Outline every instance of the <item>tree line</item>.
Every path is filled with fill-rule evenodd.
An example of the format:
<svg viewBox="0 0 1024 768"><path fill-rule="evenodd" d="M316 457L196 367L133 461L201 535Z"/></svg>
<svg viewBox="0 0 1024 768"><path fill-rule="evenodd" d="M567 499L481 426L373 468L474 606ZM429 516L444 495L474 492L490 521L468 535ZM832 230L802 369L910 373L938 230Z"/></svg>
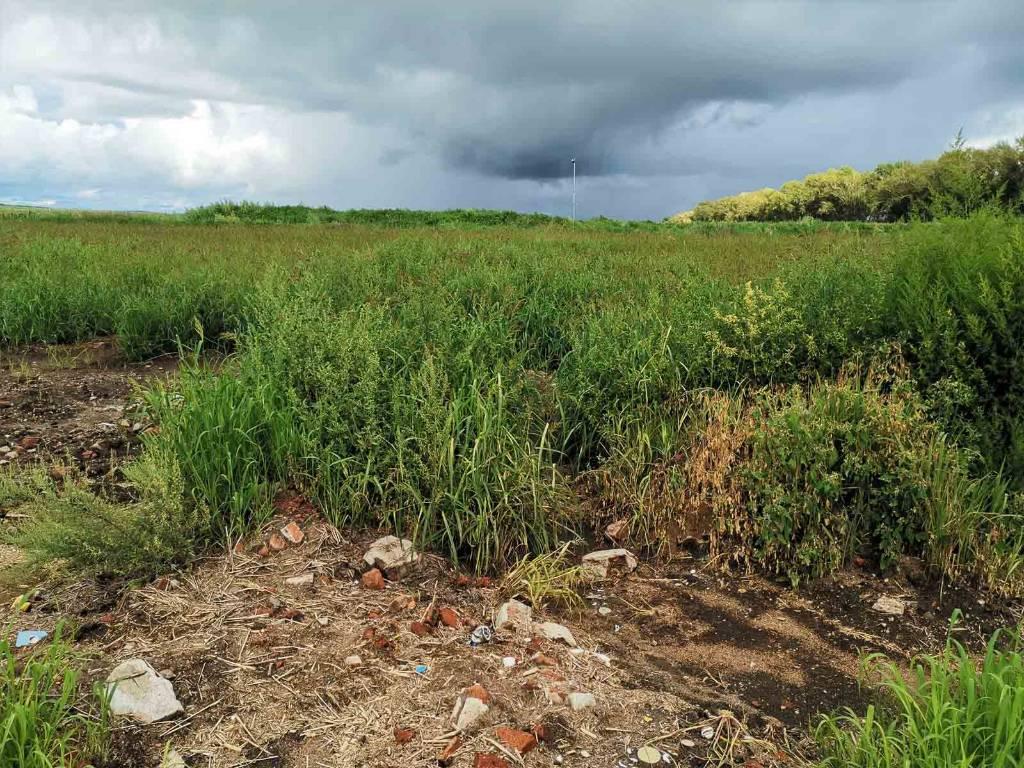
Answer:
<svg viewBox="0 0 1024 768"><path fill-rule="evenodd" d="M928 220L949 216L963 217L981 209L996 209L1019 214L1024 212L1024 135L1012 143L1002 142L988 148L969 148L959 134L951 148L936 159L919 162L884 163L865 173L849 167L834 168L783 184L779 189L766 188L699 203L694 209L672 217L676 221L788 221L809 218L821 220L894 222L912 220Z"/></svg>

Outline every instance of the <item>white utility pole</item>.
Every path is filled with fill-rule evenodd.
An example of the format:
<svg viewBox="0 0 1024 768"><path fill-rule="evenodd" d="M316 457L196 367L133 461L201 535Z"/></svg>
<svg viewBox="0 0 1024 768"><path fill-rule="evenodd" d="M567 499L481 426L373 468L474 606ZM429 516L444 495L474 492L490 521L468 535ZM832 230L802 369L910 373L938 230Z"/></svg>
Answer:
<svg viewBox="0 0 1024 768"><path fill-rule="evenodd" d="M572 222L576 221L576 158L571 158L573 176L572 197Z"/></svg>

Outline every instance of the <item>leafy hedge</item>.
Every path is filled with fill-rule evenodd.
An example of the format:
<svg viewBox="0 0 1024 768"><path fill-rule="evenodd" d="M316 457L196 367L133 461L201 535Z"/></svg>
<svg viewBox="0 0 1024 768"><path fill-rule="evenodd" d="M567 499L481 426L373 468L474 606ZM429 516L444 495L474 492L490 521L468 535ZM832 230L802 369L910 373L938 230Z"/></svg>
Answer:
<svg viewBox="0 0 1024 768"><path fill-rule="evenodd" d="M892 222L913 219L928 220L946 216L966 216L981 209L990 208L1016 213L1024 212L1024 136L1013 144L1001 143L987 149L968 148L958 139L953 148L936 159L919 163L903 162L882 164L866 174L845 166L809 175L802 180L788 182L777 189L767 188L699 203L694 209L672 218L680 222L725 221L792 221L807 217L829 221L861 221Z"/></svg>

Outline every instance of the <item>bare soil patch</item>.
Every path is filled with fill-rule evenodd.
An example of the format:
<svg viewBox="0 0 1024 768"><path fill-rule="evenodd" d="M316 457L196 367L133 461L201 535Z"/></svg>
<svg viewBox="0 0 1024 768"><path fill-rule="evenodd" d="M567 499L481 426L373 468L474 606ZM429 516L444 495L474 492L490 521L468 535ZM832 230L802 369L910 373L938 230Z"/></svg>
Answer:
<svg viewBox="0 0 1024 768"><path fill-rule="evenodd" d="M120 481L116 471L117 464L137 451L140 446L140 434L147 426L133 413L132 398L138 387L148 381L173 374L177 367L177 358L167 357L136 364L125 363L113 339L101 339L72 345L36 346L12 352L0 352L0 449L0 465L37 462L73 466L84 476L111 487Z"/></svg>

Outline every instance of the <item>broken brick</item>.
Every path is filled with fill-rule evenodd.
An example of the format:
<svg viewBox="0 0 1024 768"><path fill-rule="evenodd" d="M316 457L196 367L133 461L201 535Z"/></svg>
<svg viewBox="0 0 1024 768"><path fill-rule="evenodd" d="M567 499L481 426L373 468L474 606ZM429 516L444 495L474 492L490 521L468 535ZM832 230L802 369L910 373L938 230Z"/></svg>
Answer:
<svg viewBox="0 0 1024 768"><path fill-rule="evenodd" d="M447 743L440 753L438 758L439 762L445 765L449 762L457 751L461 748L462 744L461 737L455 736Z"/></svg>
<svg viewBox="0 0 1024 768"><path fill-rule="evenodd" d="M383 575L379 569L374 568L364 573L361 579L362 586L367 589L376 590L384 589L385 585Z"/></svg>
<svg viewBox="0 0 1024 768"><path fill-rule="evenodd" d="M413 729L396 726L394 729L394 738L397 744L405 744L411 741L416 736L416 732Z"/></svg>
<svg viewBox="0 0 1024 768"><path fill-rule="evenodd" d="M483 686L478 683L476 683L463 690L463 695L468 698L476 698L485 703L485 704L489 704L491 700L491 697L489 693Z"/></svg>
<svg viewBox="0 0 1024 768"><path fill-rule="evenodd" d="M271 550L278 552L283 551L287 546L287 542L284 537L277 533L274 533L269 537L268 544Z"/></svg>
<svg viewBox="0 0 1024 768"><path fill-rule="evenodd" d="M441 623L450 628L459 628L461 625L461 621L457 613L449 607L444 607L439 610L439 618Z"/></svg>
<svg viewBox="0 0 1024 768"><path fill-rule="evenodd" d="M264 545L260 547L257 554L261 558L267 558L270 554L270 549L268 545Z"/></svg>
<svg viewBox="0 0 1024 768"><path fill-rule="evenodd" d="M531 660L536 664L543 666L553 667L558 665L558 661L554 658L538 652L531 657Z"/></svg>
<svg viewBox="0 0 1024 768"><path fill-rule="evenodd" d="M537 740L533 734L519 730L505 727L501 727L496 730L496 734L498 738L503 744L521 755L526 754L537 746Z"/></svg>
<svg viewBox="0 0 1024 768"><path fill-rule="evenodd" d="M409 627L411 632L420 637L426 636L432 634L432 628L427 624L420 621L413 621Z"/></svg>
<svg viewBox="0 0 1024 768"><path fill-rule="evenodd" d="M291 543L296 544L301 544L304 539L305 534L295 521L291 521L281 529L281 535Z"/></svg>
<svg viewBox="0 0 1024 768"><path fill-rule="evenodd" d="M389 606L389 611L393 613L399 613L416 606L416 599L409 595L400 595L393 599Z"/></svg>
<svg viewBox="0 0 1024 768"><path fill-rule="evenodd" d="M508 762L503 758L492 753L481 753L477 752L475 756L473 768L508 768Z"/></svg>

